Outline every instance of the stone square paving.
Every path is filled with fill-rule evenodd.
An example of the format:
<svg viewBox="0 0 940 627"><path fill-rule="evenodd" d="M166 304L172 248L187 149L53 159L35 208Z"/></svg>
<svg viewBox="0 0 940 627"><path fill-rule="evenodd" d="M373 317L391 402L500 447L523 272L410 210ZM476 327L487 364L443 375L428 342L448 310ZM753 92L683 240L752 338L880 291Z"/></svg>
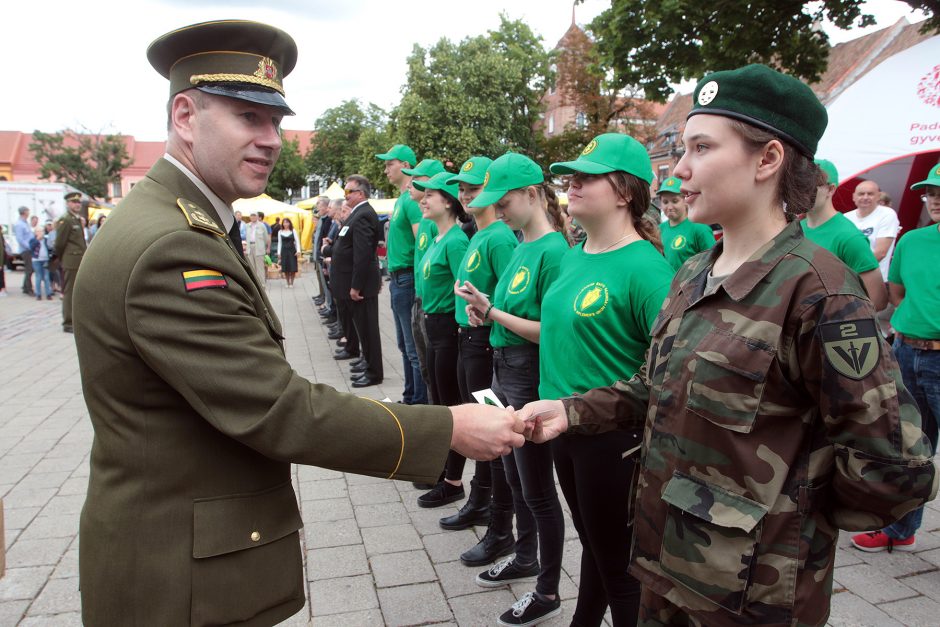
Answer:
<svg viewBox="0 0 940 627"><path fill-rule="evenodd" d="M87 486L89 452L93 434L82 395L73 337L60 331L60 300L39 302L18 292L22 274L7 272L7 285L15 288L0 303L0 492L4 502L7 573L0 581L0 626L81 626L78 586L78 521ZM456 511L458 505L429 511L416 507L416 492L409 483L346 474L305 466L294 466L294 479L305 527L301 538L309 599L305 609L283 625L347 626L402 625L495 625L497 616L535 584L488 590L475 585L473 578L479 570L462 566L458 554L476 543L484 528L449 533L440 529L437 520ZM935 626L940 624L940 505L932 502L927 508L916 552L868 555L848 547L847 533L840 538L830 624L834 626ZM315 280L306 274L289 290L281 279L267 282L271 299L285 327L287 357L301 376L348 391L347 365L331 358L332 347L310 301L317 289ZM400 399L403 384L386 289L380 297L380 317L386 378L382 385L359 391L368 397ZM580 546L564 502L567 532L561 586L563 615L545 625L568 625L577 595Z"/></svg>

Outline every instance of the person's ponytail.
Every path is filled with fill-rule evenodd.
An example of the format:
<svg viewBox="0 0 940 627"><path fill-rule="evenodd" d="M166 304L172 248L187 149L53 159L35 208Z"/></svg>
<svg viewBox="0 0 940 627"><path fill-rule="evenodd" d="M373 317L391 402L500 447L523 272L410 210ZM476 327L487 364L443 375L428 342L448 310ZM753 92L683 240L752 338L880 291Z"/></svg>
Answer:
<svg viewBox="0 0 940 627"><path fill-rule="evenodd" d="M540 194L544 200L544 205L550 224L554 230L563 233L567 237L564 218L558 198L553 188L547 182L543 182L538 187Z"/></svg>

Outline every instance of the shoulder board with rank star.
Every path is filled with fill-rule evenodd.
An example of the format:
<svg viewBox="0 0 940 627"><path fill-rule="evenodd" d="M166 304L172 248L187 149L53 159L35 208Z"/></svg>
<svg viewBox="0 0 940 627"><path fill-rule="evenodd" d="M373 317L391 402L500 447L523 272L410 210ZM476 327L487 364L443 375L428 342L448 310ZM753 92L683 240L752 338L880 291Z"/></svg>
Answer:
<svg viewBox="0 0 940 627"><path fill-rule="evenodd" d="M178 206L183 213L191 227L211 232L212 233L221 237L225 237L226 233L216 224L216 222L194 203L184 198L178 198L177 202Z"/></svg>

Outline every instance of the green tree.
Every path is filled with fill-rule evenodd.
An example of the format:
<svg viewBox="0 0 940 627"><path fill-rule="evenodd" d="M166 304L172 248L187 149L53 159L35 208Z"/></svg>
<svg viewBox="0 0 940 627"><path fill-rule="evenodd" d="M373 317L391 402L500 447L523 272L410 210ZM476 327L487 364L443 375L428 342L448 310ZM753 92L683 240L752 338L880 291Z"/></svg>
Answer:
<svg viewBox="0 0 940 627"><path fill-rule="evenodd" d="M70 129L55 133L44 133L38 130L33 133L33 140L28 147L40 167L40 179L51 179L71 185L94 198L109 199L109 184L121 181L121 171L133 163L122 137L118 134L103 134L79 133Z"/></svg>
<svg viewBox="0 0 940 627"><path fill-rule="evenodd" d="M266 188L265 193L275 199L286 202L290 200L293 194L298 191L305 185L307 177L307 167L303 157L300 152L298 139L284 141L279 158L274 167Z"/></svg>
<svg viewBox="0 0 940 627"><path fill-rule="evenodd" d="M340 181L350 174L356 173L360 167L361 158L358 140L363 131L368 128L381 129L387 120L387 113L372 103L365 108L356 100L347 100L338 106L326 110L314 124L315 134L305 158L309 172L332 181Z"/></svg>
<svg viewBox="0 0 940 627"><path fill-rule="evenodd" d="M358 155L358 164L354 171L367 177L377 191L386 197L396 197L400 192L389 183L384 173L385 162L375 158L375 155L386 152L390 146L400 142L395 140L393 125L389 124L381 127L368 127L364 128L357 141Z"/></svg>
<svg viewBox="0 0 940 627"><path fill-rule="evenodd" d="M643 86L645 97L664 102L672 91L670 83L699 78L708 72L735 68L751 62L765 63L811 82L817 81L826 69L829 45L828 37L818 26L825 17L839 28L864 27L875 23L873 16L863 13L863 0L779 0L772 2L752 2L745 0L722 0L718 2L701 2L697 0L611 0L611 6L591 22L590 28L596 39L600 66L609 69L611 83L616 88ZM907 4L923 9L929 14L936 13L938 2L910 0ZM938 19L935 14L924 28L938 29Z"/></svg>
<svg viewBox="0 0 940 627"><path fill-rule="evenodd" d="M541 45L541 39L520 21L511 21L502 15L499 30L456 43L444 38L426 50L417 44L408 59L408 75L402 99L393 116L397 125L395 135L398 140L409 145L422 157L432 157L458 164L473 154L484 154L496 157L511 149L532 153L537 149L533 128L540 111L540 101L549 77L550 58Z"/></svg>

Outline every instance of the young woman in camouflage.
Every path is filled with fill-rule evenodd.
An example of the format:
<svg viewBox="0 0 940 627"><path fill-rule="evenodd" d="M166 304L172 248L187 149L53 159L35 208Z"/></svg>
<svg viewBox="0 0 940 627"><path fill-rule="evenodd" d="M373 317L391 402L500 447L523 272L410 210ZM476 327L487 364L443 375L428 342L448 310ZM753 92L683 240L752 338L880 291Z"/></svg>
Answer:
<svg viewBox="0 0 940 627"><path fill-rule="evenodd" d="M571 427L587 432L645 427L637 494L631 571L643 584L640 625L824 625L828 618L838 529L870 530L884 527L936 495L936 477L917 407L902 383L897 363L878 332L874 310L858 278L831 254L805 239L789 215L806 211L812 205L817 169L812 158L826 125L826 111L808 87L763 65L707 75L696 87L693 108L684 131L685 153L675 168L694 221L721 224L725 235L715 248L688 261L677 274L652 331L652 343L643 368L634 378L559 401L528 404L519 414L533 419L532 439L547 440Z"/></svg>

